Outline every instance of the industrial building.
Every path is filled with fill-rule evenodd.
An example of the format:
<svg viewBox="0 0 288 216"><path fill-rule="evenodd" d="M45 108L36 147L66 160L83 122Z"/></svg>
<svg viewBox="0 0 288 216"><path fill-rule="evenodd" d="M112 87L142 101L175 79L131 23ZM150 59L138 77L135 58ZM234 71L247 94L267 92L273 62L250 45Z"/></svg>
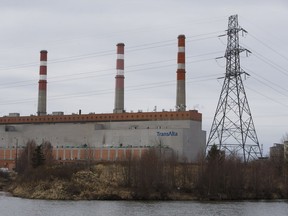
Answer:
<svg viewBox="0 0 288 216"><path fill-rule="evenodd" d="M288 141L284 141L284 143L283 144L275 143L274 144L271 148L270 146L270 158L272 161L283 162L288 162Z"/></svg>
<svg viewBox="0 0 288 216"><path fill-rule="evenodd" d="M96 160L125 160L129 156L134 156L141 157L141 154L149 148L156 146L162 148L172 149L179 159L185 158L189 161L195 161L200 153L205 152L206 132L202 130L202 114L195 110L186 110L185 81L185 35L179 35L178 41L176 107L176 111L148 112L126 112L124 109L124 43L117 44L117 48L115 98L115 105L112 113L102 114L82 114L80 110L78 114L67 115L62 112L54 112L47 115L47 56L48 52L44 50L40 52L40 71L38 104L37 115L26 116L22 116L18 113L10 113L8 116L0 117L0 167L7 166L11 168L17 156L29 140L34 140L38 145L48 140L52 145L55 159L60 160L81 160L87 158L87 153L89 150L89 158Z"/></svg>
<svg viewBox="0 0 288 216"><path fill-rule="evenodd" d="M284 160L284 144L273 143L275 144L271 147L270 148L270 158L271 160L277 162L281 162L281 164Z"/></svg>
<svg viewBox="0 0 288 216"><path fill-rule="evenodd" d="M288 141L284 141L284 160L287 164L288 162Z"/></svg>

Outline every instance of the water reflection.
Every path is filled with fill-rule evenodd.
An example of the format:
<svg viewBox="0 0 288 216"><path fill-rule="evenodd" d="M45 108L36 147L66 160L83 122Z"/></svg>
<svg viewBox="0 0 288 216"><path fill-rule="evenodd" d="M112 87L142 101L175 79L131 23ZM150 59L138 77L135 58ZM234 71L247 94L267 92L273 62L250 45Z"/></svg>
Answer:
<svg viewBox="0 0 288 216"><path fill-rule="evenodd" d="M211 215L229 216L233 215L238 216L266 216L287 215L288 209L288 202L280 200L276 201L257 201L229 202L194 202L190 201L164 202L148 202L126 201L56 201L32 200L17 198L13 197L6 193L0 192L0 215L3 216L35 216L105 216L124 216L129 215L134 216L144 216L148 215L159 216L171 216L202 215L213 216Z"/></svg>

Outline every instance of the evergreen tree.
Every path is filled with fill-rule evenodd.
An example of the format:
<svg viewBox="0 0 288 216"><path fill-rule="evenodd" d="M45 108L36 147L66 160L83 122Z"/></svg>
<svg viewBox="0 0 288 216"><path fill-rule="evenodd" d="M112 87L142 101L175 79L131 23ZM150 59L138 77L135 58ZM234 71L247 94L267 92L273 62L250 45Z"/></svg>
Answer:
<svg viewBox="0 0 288 216"><path fill-rule="evenodd" d="M42 145L39 145L39 147L38 145L33 153L32 158L32 167L35 168L40 167L38 166L44 165L45 161L45 159L43 151Z"/></svg>
<svg viewBox="0 0 288 216"><path fill-rule="evenodd" d="M213 144L209 151L208 150L207 159L209 164L221 163L224 159L225 157L225 153L219 149L218 149L217 145Z"/></svg>

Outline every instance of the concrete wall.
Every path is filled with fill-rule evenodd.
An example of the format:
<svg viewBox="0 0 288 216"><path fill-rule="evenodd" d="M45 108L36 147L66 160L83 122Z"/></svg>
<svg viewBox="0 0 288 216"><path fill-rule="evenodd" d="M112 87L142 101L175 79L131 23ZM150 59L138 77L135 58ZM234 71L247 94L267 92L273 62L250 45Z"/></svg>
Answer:
<svg viewBox="0 0 288 216"><path fill-rule="evenodd" d="M141 121L119 122L83 123L60 123L26 124L4 125L0 125L0 147L8 148L25 146L29 140L35 140L36 144L40 144L44 141L49 141L53 146L64 147L81 147L85 145L92 147L127 147L131 146L135 147L156 146L171 147L180 158L185 157L190 161L196 160L200 152L205 149L206 133L201 128L201 122L189 120L168 120L166 121Z"/></svg>

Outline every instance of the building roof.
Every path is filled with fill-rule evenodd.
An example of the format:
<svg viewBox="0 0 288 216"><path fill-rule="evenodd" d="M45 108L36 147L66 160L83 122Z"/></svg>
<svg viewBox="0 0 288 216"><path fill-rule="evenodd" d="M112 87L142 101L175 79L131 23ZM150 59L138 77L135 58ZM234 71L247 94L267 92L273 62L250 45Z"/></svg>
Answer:
<svg viewBox="0 0 288 216"><path fill-rule="evenodd" d="M179 112L173 111L153 112L121 113L95 114L94 113L88 114L83 114L61 115L53 115L33 116L35 115L29 116L6 116L0 118L0 124L19 124L42 123L68 123L73 122L71 123L84 122L109 122L116 121L114 122L127 121L154 121L177 120L190 120L202 122L202 114L195 110L191 110L187 111L183 111Z"/></svg>

